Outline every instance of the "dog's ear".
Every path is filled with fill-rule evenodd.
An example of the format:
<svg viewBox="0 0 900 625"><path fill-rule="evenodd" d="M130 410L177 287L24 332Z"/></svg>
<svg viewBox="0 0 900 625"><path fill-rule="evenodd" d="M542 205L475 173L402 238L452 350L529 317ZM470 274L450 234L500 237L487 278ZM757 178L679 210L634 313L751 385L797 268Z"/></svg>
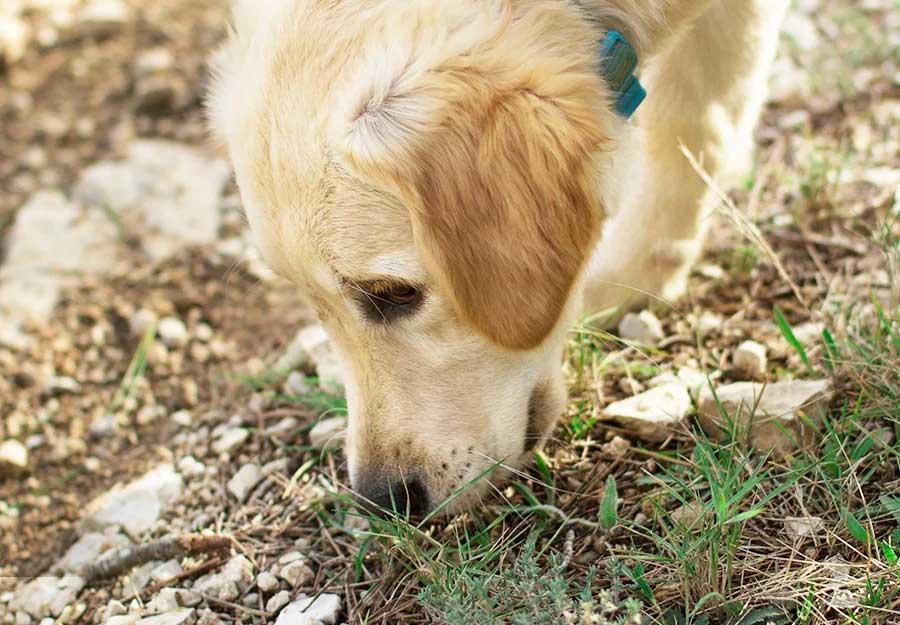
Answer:
<svg viewBox="0 0 900 625"><path fill-rule="evenodd" d="M551 65L525 68L476 66L469 57L458 57L438 67L418 72L407 65L403 73L370 88L347 116L351 122L341 138L345 156L357 170L393 187L411 206L415 237L430 269L451 296L460 315L495 343L511 349L532 349L544 341L557 324L574 285L589 256L599 230L602 213L592 159L608 140L607 96L599 78L588 69Z"/></svg>

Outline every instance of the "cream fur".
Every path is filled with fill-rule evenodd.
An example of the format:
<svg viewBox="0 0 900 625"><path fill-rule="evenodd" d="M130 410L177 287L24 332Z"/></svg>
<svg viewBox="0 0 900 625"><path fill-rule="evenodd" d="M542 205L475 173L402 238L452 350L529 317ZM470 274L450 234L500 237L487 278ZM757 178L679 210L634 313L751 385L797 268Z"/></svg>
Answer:
<svg viewBox="0 0 900 625"><path fill-rule="evenodd" d="M677 298L699 249L707 194L677 149L681 141L699 155L714 176L725 176L747 159L785 0L360 0L238 0L234 35L216 59L218 77L210 98L211 123L234 163L251 227L268 262L307 294L335 341L350 373L348 458L353 486L418 477L434 505L496 462L515 466L562 412L565 398L559 367L568 327L579 313L639 302L636 292ZM602 28L621 29L639 49L650 98L631 125L612 114L607 88L595 71L596 48ZM374 280L417 285L426 295L420 310L391 324L376 322L361 313L356 288ZM450 509L465 507L488 487L481 483Z"/></svg>

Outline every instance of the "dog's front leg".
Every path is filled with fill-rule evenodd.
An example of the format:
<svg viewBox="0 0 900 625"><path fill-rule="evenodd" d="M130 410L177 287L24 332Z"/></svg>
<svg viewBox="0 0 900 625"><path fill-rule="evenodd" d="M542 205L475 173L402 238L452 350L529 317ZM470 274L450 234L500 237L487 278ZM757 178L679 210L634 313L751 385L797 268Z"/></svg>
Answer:
<svg viewBox="0 0 900 625"><path fill-rule="evenodd" d="M619 186L618 208L611 211L589 273L585 297L587 313L638 306L651 298L675 299L683 293L690 269L701 250L705 215L713 196L679 148L683 145L703 163L703 167L717 181L742 170L752 154L752 133L765 97L768 72L777 46L779 27L789 0L719 0L648 64L644 77L650 95L638 115L633 140L624 145L617 158L629 163L615 184Z"/></svg>

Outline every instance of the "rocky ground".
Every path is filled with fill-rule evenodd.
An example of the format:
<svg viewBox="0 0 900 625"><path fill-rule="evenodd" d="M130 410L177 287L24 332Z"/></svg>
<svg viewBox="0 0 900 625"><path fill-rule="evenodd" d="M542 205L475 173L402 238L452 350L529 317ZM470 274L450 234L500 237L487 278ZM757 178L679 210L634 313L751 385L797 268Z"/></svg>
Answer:
<svg viewBox="0 0 900 625"><path fill-rule="evenodd" d="M900 550L898 436L900 413L896 360L859 360L871 338L876 355L888 353L900 292L898 201L900 138L900 16L891 0L798 2L790 16L769 104L759 131L757 169L728 197L745 221L724 205L712 224L708 249L683 302L628 316L611 336L576 328L565 367L573 389L569 414L534 466L479 514L418 527L373 525L346 498L340 440L344 422L339 368L324 337L292 290L265 270L250 247L228 167L208 149L201 105L209 53L225 30L225 10L212 1L18 0L0 5L0 116L5 134L0 146L0 590L0 622L23 624L77 623L161 625L478 622L474 604L496 605L495 595L458 576L476 561L470 535L490 537L477 558L498 588L522 547L522 535L538 528L545 576L561 553L560 579L604 593L628 570L624 592L643 602L646 623L681 609L694 624L709 610L736 601L744 610L812 604L801 623L886 622L898 617L898 595L882 592L876 611L859 616L873 600L866 587L897 579L896 561L870 553L881 545ZM701 488L696 501L666 490L679 480L678 466L703 476L704 433L719 437L724 414L738 417L741 444L777 451L755 474L795 475L788 498L785 478L759 484L759 512L750 504L695 534L712 538L723 527L740 529L726 583L703 585L715 560L674 547L672 519L704 519L710 496ZM823 478L799 471L801 447L859 433L864 441L837 445L854 467L837 511L805 500L821 496ZM616 531L572 519L596 519L610 475L618 486ZM724 442L715 471L759 461ZM483 599L462 610L455 603L460 587ZM674 563L692 559L708 564L689 574ZM580 622L562 609L551 622ZM870 499L889 503L865 517Z"/></svg>

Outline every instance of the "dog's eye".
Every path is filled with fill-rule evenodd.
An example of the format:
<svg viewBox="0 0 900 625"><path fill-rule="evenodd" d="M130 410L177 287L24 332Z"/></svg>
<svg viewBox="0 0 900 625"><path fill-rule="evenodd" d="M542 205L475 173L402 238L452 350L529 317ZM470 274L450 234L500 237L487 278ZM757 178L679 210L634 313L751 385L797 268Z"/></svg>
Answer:
<svg viewBox="0 0 900 625"><path fill-rule="evenodd" d="M374 297L385 301L396 306L407 306L413 304L419 299L420 295L419 289L412 285L399 283L377 282L370 285L368 291Z"/></svg>
<svg viewBox="0 0 900 625"><path fill-rule="evenodd" d="M361 297L357 298L366 315L370 320L384 323L393 321L412 314L418 309L424 299L422 289L413 284L389 281L375 281L359 285Z"/></svg>

